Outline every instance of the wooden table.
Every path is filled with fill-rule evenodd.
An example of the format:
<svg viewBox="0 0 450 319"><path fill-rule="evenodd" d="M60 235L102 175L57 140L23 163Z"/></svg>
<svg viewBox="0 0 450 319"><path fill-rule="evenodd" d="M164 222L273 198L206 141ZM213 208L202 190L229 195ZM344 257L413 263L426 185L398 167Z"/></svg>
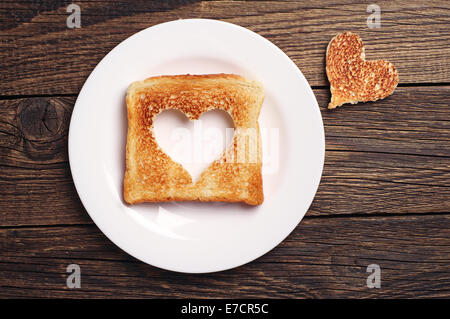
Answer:
<svg viewBox="0 0 450 319"><path fill-rule="evenodd" d="M367 5L376 1L328 0L288 1L137 1L133 4L123 0L74 1L81 6L81 28L69 29L66 25L68 1L20 1L0 2L0 75L0 297L358 297L450 297L450 5L448 1L377 1L381 9L381 28L367 28ZM259 259L236 269L207 275L179 274L155 268L132 258L109 241L92 222L77 196L70 173L67 152L68 125L75 100L86 78L104 55L120 42L141 29L170 20L194 17L211 18L235 23L253 30L279 46L300 68L313 88L321 108L326 134L326 158L322 180L314 201L303 221L283 243ZM386 59L394 63L400 73L400 84L393 96L379 102L345 106L332 112L325 109L330 98L324 63L326 44L337 33L346 30L356 32L364 39L367 59ZM82 273L82 289L66 288L66 266L73 263L80 265ZM381 268L381 288L369 289L366 284L368 264L378 264Z"/></svg>

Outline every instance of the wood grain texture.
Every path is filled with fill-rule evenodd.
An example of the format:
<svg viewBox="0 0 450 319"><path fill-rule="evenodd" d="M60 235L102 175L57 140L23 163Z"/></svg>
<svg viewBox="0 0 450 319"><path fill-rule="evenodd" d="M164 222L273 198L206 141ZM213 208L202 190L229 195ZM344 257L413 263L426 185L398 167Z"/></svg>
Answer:
<svg viewBox="0 0 450 319"><path fill-rule="evenodd" d="M249 28L274 42L299 66L312 86L328 85L324 69L324 55L327 44L336 33L346 30L357 32L365 42L367 59L387 59L395 64L399 71L401 83L417 83L450 82L450 34L447 29L450 22L450 6L448 1L378 1L382 11L382 28L369 29L365 23L369 14L366 10L371 1L330 0L326 1L315 0L306 2L282 1L136 1L132 5L127 1L77 1L81 8L82 28L69 30L66 26L67 13L66 8L71 1L15 2L1 2L0 7L1 20L0 41L0 95L53 94L76 94L96 64L117 44L138 31L156 24L181 18L210 18L231 22Z"/></svg>
<svg viewBox="0 0 450 319"><path fill-rule="evenodd" d="M450 6L448 1L378 1L382 11L381 29L368 29L366 23L369 0L307 1L217 1L173 0L166 1L84 0L75 1L81 6L82 29L66 28L67 6L72 0L16 1L0 1L0 182L0 297L285 297L289 298L312 297L404 297L450 297L450 32ZM316 196L305 218L291 235L276 248L256 261L235 269L214 274L191 275L168 272L145 264L127 255L108 240L92 222L79 199L72 181L67 154L68 125L76 96L95 65L116 45L137 31L159 23L177 19L198 17L217 19L242 25L270 39L291 57L315 88L314 92L321 108L326 138L326 156L323 176ZM326 44L335 34L347 30L358 33L365 42L367 59L386 59L394 63L399 71L401 85L391 97L378 102L344 106L337 110L326 110L330 96L324 68ZM74 291L66 287L66 266L72 263L80 264L82 271L82 288ZM366 267L373 263L380 264L382 271L382 289L368 289Z"/></svg>
<svg viewBox="0 0 450 319"><path fill-rule="evenodd" d="M435 216L376 218L305 218L292 234L278 247L256 261L238 268L218 273L197 275L175 273L158 269L134 259L109 242L95 226L9 229L0 229L0 297L61 297L201 297L286 297L290 298L307 297L450 297L450 217L442 215ZM73 263L81 266L81 289L66 289L66 266ZM374 263L381 267L381 289L370 289L366 287L367 266Z"/></svg>
<svg viewBox="0 0 450 319"><path fill-rule="evenodd" d="M326 159L322 181L308 216L354 214L394 214L450 212L450 120L450 108L445 104L450 93L450 87L433 87L429 88L400 88L389 98L379 102L345 106L340 110L330 111L326 109L329 96L328 89L316 89L315 93L321 106L326 132ZM67 139L69 119L75 99L71 97L41 97L0 101L0 212L0 225L6 226L21 225L43 225L92 223L76 194L69 168L67 150ZM415 101L427 101L426 105L418 106Z"/></svg>
<svg viewBox="0 0 450 319"><path fill-rule="evenodd" d="M329 90L314 90L315 94L322 111L322 115L325 128L327 149L338 150L348 150L364 152L375 152L450 157L450 104L449 100L450 94L450 86L440 86L438 87L419 87L397 88L393 95L384 100L354 105L344 105L345 111L324 109L330 99Z"/></svg>
<svg viewBox="0 0 450 319"><path fill-rule="evenodd" d="M27 220L34 220L34 216L38 216L39 223L46 224L45 220L52 220L51 224L81 221L90 222L78 198L70 173L67 150L67 137L70 117L74 102L74 98L35 98L31 99L8 100L0 101L0 225L15 225L28 224Z"/></svg>

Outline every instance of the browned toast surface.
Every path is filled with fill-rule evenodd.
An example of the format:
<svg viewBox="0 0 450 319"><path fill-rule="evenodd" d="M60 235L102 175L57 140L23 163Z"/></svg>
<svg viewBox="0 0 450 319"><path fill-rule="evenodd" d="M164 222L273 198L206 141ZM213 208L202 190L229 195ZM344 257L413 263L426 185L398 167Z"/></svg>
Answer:
<svg viewBox="0 0 450 319"><path fill-rule="evenodd" d="M360 102L374 101L385 98L393 93L399 81L398 73L393 64L384 60L366 61L363 43L360 37L356 34L349 32L337 34L330 42L327 49L326 60L326 71L330 84L330 88L332 96L328 108L333 109L345 103L350 103L354 104Z"/></svg>
<svg viewBox="0 0 450 319"><path fill-rule="evenodd" d="M261 146L258 119L264 97L262 85L254 81L249 81L240 76L229 74L215 74L211 75L185 75L152 77L145 80L132 83L128 90L126 99L128 118L128 127L126 153L126 168L124 180L124 200L130 204L148 201L152 202L189 200L212 201L245 202L252 205L257 205L263 202ZM203 171L197 182L193 183L190 175L180 164L172 160L157 144L153 131L154 117L166 109L179 109L192 120L196 120L205 112L215 109L220 109L228 112L234 121L235 131L232 143L224 154ZM242 153L241 144L244 139L247 143L246 151L250 152L245 159L235 154ZM248 130L255 133L254 139L249 138Z"/></svg>

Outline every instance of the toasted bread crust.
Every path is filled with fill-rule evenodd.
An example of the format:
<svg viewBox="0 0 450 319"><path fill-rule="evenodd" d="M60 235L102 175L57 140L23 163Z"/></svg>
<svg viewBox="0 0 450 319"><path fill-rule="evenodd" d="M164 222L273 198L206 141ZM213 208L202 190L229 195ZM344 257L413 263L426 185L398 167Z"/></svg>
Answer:
<svg viewBox="0 0 450 319"><path fill-rule="evenodd" d="M126 168L124 182L124 199L127 203L177 201L191 200L208 201L244 202L251 205L258 205L263 202L261 145L260 141L258 119L264 96L262 86L258 83L233 74L214 74L210 75L185 75L152 77L145 80L132 83L128 90L126 99L128 116L128 127L126 153ZM190 175L180 164L175 162L158 146L153 133L153 123L155 116L166 109L179 109L192 120L198 119L203 113L213 109L220 109L230 113L235 125L235 132L232 145L202 173L197 182L193 183ZM246 136L239 134L239 128L254 128L257 133L257 161L247 162L230 162L227 154L236 152L238 141Z"/></svg>
<svg viewBox="0 0 450 319"><path fill-rule="evenodd" d="M398 73L393 64L383 60L370 61L366 61L363 43L359 36L350 32L346 32L336 35L330 42L327 49L326 60L326 71L330 84L330 88L332 96L328 108L333 109L345 103L350 103L354 104L360 102L374 101L385 98L393 93L399 81Z"/></svg>

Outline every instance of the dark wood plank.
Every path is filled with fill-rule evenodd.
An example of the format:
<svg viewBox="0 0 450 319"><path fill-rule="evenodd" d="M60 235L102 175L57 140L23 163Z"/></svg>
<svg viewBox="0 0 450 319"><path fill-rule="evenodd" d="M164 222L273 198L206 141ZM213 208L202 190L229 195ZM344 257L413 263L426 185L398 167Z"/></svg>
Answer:
<svg viewBox="0 0 450 319"><path fill-rule="evenodd" d="M450 157L450 86L440 86L438 87L423 87L397 88L393 95L384 100L360 104L342 106L346 109L328 110L326 106L330 98L329 90L313 90L322 110L322 115L326 133L327 150L346 150L370 152L382 152L406 154L441 156Z"/></svg>
<svg viewBox="0 0 450 319"><path fill-rule="evenodd" d="M294 232L279 246L256 261L238 268L218 273L197 275L173 273L155 268L134 259L109 242L95 226L36 228L0 229L0 297L199 297L287 297L291 298L306 297L450 297L450 216L435 215L417 217L304 219ZM66 266L72 262L81 266L81 289L66 289ZM367 289L367 265L376 263L381 267L381 289Z"/></svg>
<svg viewBox="0 0 450 319"><path fill-rule="evenodd" d="M0 5L0 15L2 22L0 33L0 95L51 94L78 93L87 76L106 53L129 36L140 30L159 23L182 18L209 18L232 22L253 30L272 41L288 54L301 69L312 86L328 85L324 69L324 56L327 43L336 33L347 30L357 32L365 40L367 59L385 58L393 62L399 70L401 83L429 83L450 82L450 34L447 29L450 22L450 6L448 1L378 1L382 11L381 29L369 29L366 24L368 4L373 2L341 0L296 2L274 1L210 1L206 2L188 1L138 1L131 5L126 1L80 1L82 16L82 28L69 30L66 26L66 6L72 1L3 1Z"/></svg>
<svg viewBox="0 0 450 319"><path fill-rule="evenodd" d="M13 225L28 224L37 217L41 223L60 224L82 222L91 222L78 198L70 173L67 150L67 137L70 117L74 102L74 98L61 98L41 98L0 101L0 225Z"/></svg>
<svg viewBox="0 0 450 319"><path fill-rule="evenodd" d="M416 156L352 152L341 152L327 151L324 172L317 194L308 212L308 216L323 215L356 214L401 214L450 212L450 158L443 158Z"/></svg>
<svg viewBox="0 0 450 319"><path fill-rule="evenodd" d="M399 88L394 95L380 102L347 106L334 111L326 110L328 90L318 88L315 93L322 108L326 133L326 159L322 181L308 216L354 214L397 214L450 212L450 120L450 109L448 105L449 87ZM77 224L92 223L75 192L68 163L67 146L68 124L75 97L41 97L0 101L0 226L24 225ZM425 101L420 107L415 101Z"/></svg>

